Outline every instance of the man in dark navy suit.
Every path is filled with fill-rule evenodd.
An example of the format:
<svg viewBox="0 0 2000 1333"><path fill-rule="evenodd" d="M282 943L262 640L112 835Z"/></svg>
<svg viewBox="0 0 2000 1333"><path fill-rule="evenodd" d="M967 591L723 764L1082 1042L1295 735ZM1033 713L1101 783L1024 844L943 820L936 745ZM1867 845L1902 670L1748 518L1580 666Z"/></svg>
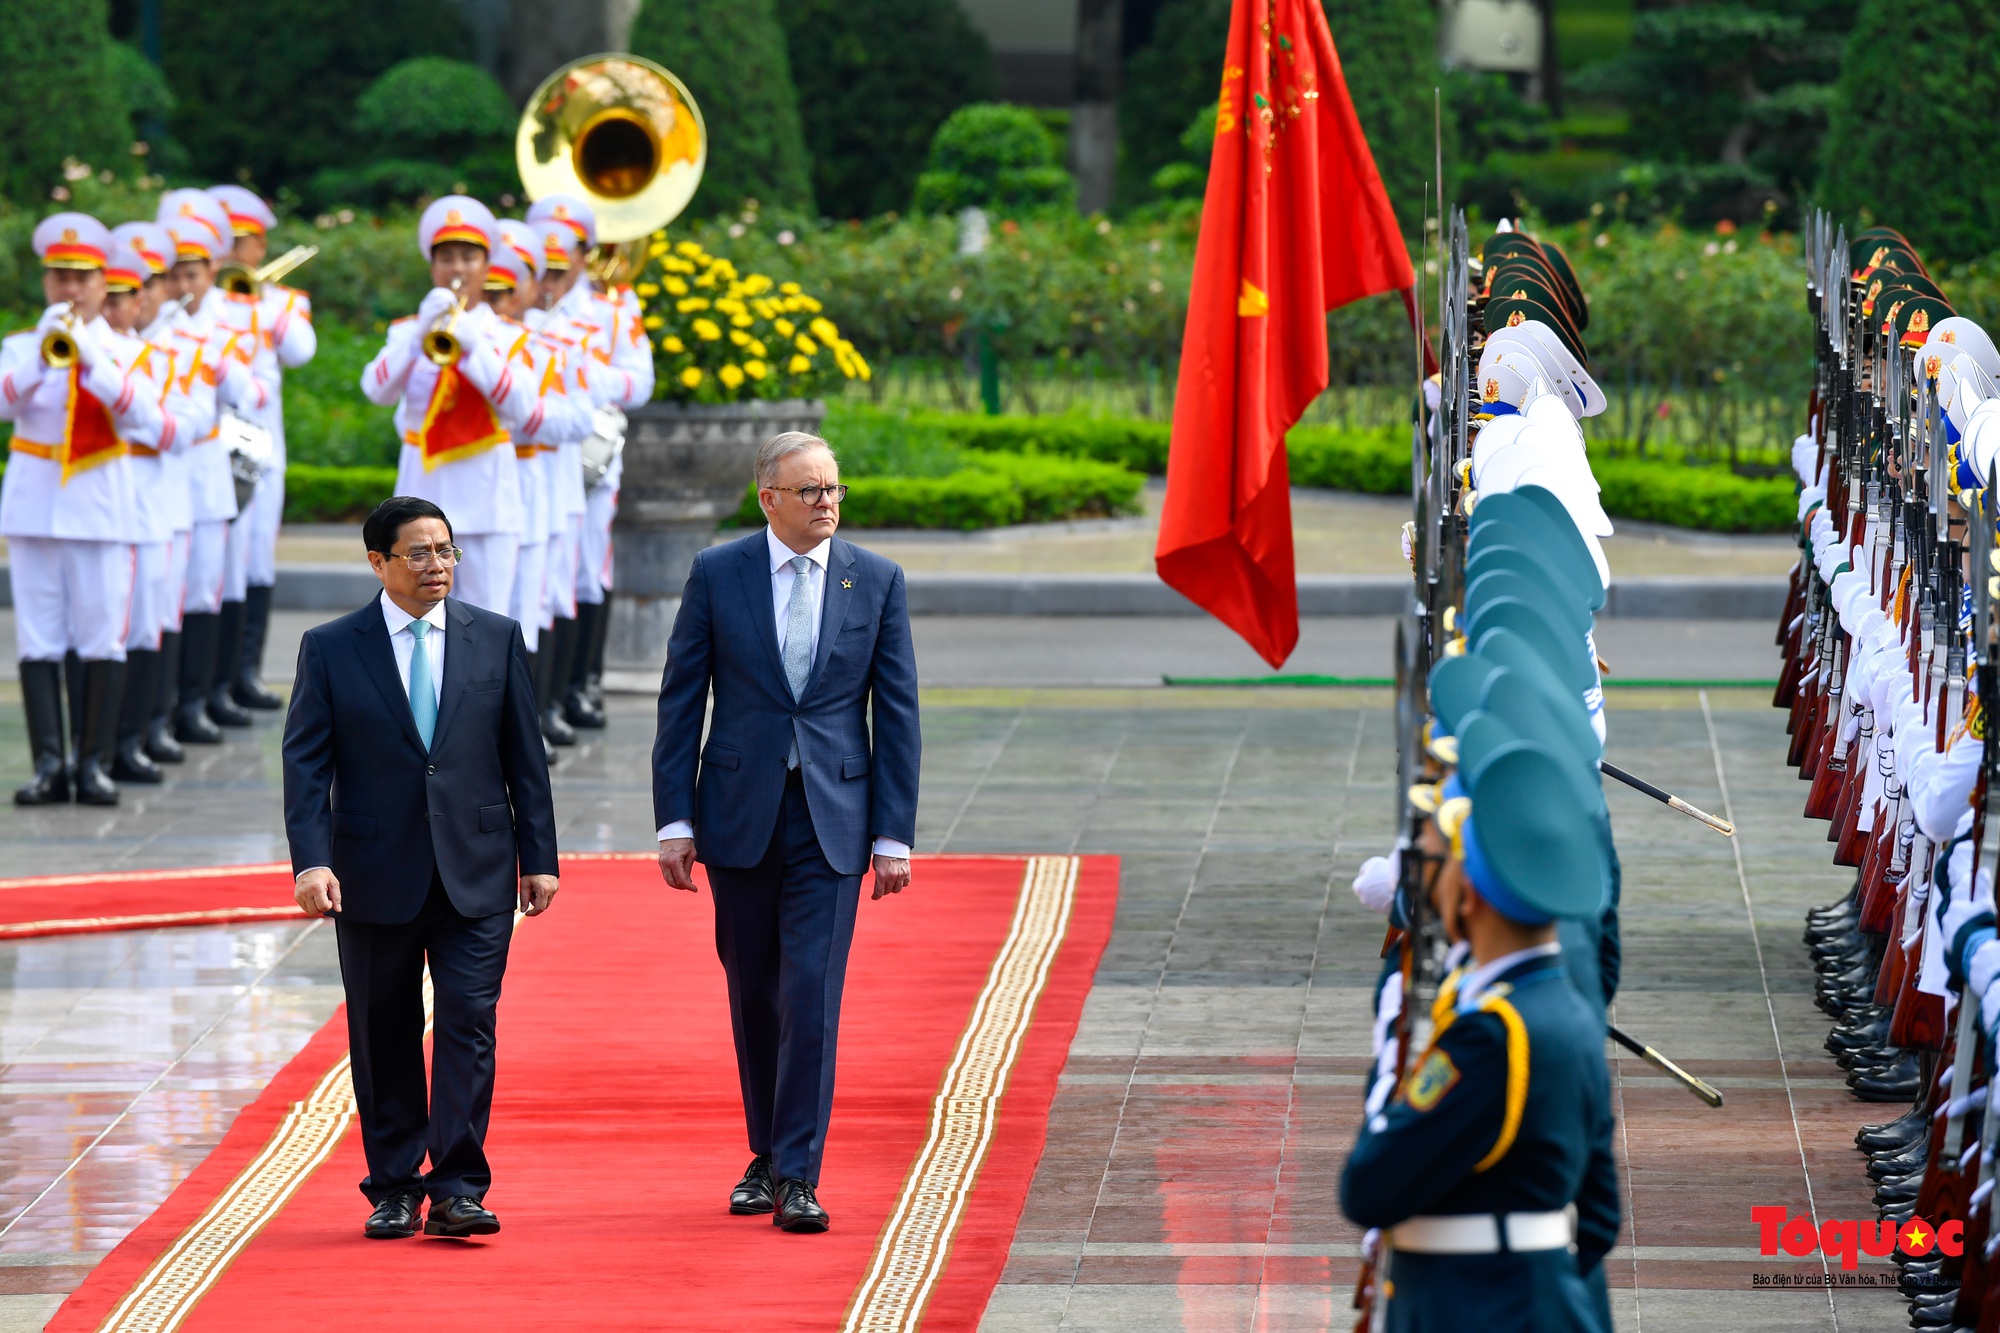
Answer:
<svg viewBox="0 0 2000 1333"><path fill-rule="evenodd" d="M334 916L346 999L354 1084L368 1170L360 1188L374 1206L363 1230L372 1239L432 1235L461 1238L498 1232L500 1222L482 1203L492 1178L483 1147L493 1094L496 1010L517 907L531 917L547 910L557 892L557 849L549 777L519 624L449 597L460 552L443 511L424 499L393 496L368 517L362 535L383 593L358 611L308 631L303 639L283 744L285 811L298 903L308 914ZM434 995L433 1077L426 1092L423 975L428 962Z"/></svg>
<svg viewBox="0 0 2000 1333"><path fill-rule="evenodd" d="M787 1232L824 1232L829 1220L816 1195L831 1108L840 1002L862 877L873 865L875 899L898 892L909 882L921 749L915 665L901 568L834 536L845 491L831 447L817 436L789 431L767 441L756 456L755 477L768 528L698 555L690 572L669 645L654 753L654 799L663 877L674 888L693 891L692 863L703 861L714 893L718 952L726 974L752 1163L730 1197L732 1214L768 1215ZM712 692L714 704L705 746L703 716Z"/></svg>

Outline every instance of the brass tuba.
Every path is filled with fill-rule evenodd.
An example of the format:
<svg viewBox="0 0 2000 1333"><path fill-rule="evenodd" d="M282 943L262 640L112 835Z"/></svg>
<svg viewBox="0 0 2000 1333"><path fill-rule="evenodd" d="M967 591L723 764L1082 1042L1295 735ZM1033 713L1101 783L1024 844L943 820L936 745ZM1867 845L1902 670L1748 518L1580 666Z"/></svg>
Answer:
<svg viewBox="0 0 2000 1333"><path fill-rule="evenodd" d="M531 201L562 192L587 200L596 215L598 245L587 261L593 277L608 284L629 279L644 261L644 238L679 216L692 198L705 168L708 140L700 112L685 86L668 69L629 54L605 53L572 62L549 76L532 96L517 128L516 165Z"/></svg>
<svg viewBox="0 0 2000 1333"><path fill-rule="evenodd" d="M279 280L318 254L320 248L315 245L294 247L283 255L254 270L238 260L227 261L217 266L215 284L230 294L254 298L259 295L263 284Z"/></svg>

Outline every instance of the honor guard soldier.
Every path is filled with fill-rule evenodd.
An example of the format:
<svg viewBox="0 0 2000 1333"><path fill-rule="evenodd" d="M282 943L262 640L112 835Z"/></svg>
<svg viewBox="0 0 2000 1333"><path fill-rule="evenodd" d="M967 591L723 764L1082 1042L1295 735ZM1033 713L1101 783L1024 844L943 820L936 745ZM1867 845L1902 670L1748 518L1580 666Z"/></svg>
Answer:
<svg viewBox="0 0 2000 1333"><path fill-rule="evenodd" d="M362 373L362 389L371 402L396 406L396 423L403 441L396 492L429 500L451 515L455 543L464 551L453 590L463 601L505 615L512 597L516 556L525 520L514 444L515 434L538 427L540 403L535 384L512 373L483 289L498 230L488 208L467 196L447 195L433 202L419 219L418 239L435 285L414 316L391 324L384 348Z"/></svg>
<svg viewBox="0 0 2000 1333"><path fill-rule="evenodd" d="M1604 1026L1564 977L1555 922L1601 910L1606 870L1575 757L1489 718L1464 724L1458 737L1461 771L1442 791L1436 825L1450 842L1450 858L1433 884L1432 906L1450 938L1469 944L1469 963L1446 978L1433 1008L1433 1040L1414 1057L1388 1105L1370 1115L1343 1172L1340 1202L1350 1220L1385 1234L1388 1277L1377 1284L1389 1329L1404 1333L1558 1333L1610 1333L1599 1271L1620 1226Z"/></svg>
<svg viewBox="0 0 2000 1333"><path fill-rule="evenodd" d="M580 264L569 270L569 286L553 307L553 313L568 316L592 330L587 346L592 362L588 371L597 402L626 412L652 399L655 374L650 339L646 335L637 296L628 286L603 292ZM580 604L594 605L588 655L577 654L588 672L601 673L601 655L614 567L612 539L623 455L614 456L604 477L588 490L580 538L577 598ZM559 193L539 200L527 211L529 222L555 221L571 227L585 252L597 243L595 215L586 202Z"/></svg>
<svg viewBox="0 0 2000 1333"><path fill-rule="evenodd" d="M245 591L240 651L222 662L230 677L228 689L235 702L248 709L278 710L283 702L261 682L261 664L268 631L276 573L276 545L283 513L286 455L282 392L283 373L311 362L317 348L310 298L302 291L272 281L259 283L251 296L228 293L221 315L232 328L248 325L249 342L239 347L239 356L247 352L252 373L268 392L268 404L254 419L270 433L272 451L262 462L255 491L245 513ZM229 258L255 271L268 257L268 230L276 225L275 214L260 196L242 186L223 184L206 191L227 211L232 240Z"/></svg>
<svg viewBox="0 0 2000 1333"><path fill-rule="evenodd" d="M125 659L125 631L133 580L134 505L128 455L131 442L157 445L163 421L158 400L111 350L116 336L102 318L110 237L104 225L81 213L60 213L43 220L32 233L49 305L34 330L9 335L0 346L0 416L15 426L0 496L0 534L7 539L21 681L35 776L14 794L17 805L66 802L72 795L62 711L63 660L70 651L81 658L80 694L70 705L82 721L74 774L76 800L106 806L119 800L110 772Z"/></svg>
<svg viewBox="0 0 2000 1333"><path fill-rule="evenodd" d="M228 328L217 316L224 301L214 290L215 260L227 252L229 225L224 209L202 190L172 190L162 198L158 216L175 239L176 262L172 271L183 313L172 328L176 393L189 399L184 414L203 424L203 434L187 446L187 471L194 524L190 545L174 735L182 743L215 744L222 740L221 726L250 726L250 715L230 698L221 662L224 604L233 599L240 606L246 575L247 530L234 522L241 512L227 443L220 432L228 415L253 418L267 407L268 395L237 352L246 335Z"/></svg>

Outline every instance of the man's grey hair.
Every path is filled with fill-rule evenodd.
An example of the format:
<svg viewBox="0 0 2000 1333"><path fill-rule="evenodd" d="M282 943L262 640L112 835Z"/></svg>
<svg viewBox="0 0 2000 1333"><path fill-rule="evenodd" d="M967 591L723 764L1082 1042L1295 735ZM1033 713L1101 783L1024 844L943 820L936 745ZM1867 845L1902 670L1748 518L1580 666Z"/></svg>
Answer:
<svg viewBox="0 0 2000 1333"><path fill-rule="evenodd" d="M805 431L786 431L772 436L761 445L755 457L754 474L758 486L774 486L781 461L786 457L813 449L822 449L832 454L832 446L823 438Z"/></svg>

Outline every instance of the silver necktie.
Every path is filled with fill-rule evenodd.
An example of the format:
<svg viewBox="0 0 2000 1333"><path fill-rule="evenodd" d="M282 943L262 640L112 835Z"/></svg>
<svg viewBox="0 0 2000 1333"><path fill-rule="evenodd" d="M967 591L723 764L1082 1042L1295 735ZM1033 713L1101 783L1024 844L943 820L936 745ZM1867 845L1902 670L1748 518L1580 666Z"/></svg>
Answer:
<svg viewBox="0 0 2000 1333"><path fill-rule="evenodd" d="M809 574L812 563L807 556L796 556L790 562L795 574L786 610L786 635L782 655L784 671L795 701L802 696L810 674L812 662L810 585ZM799 759L795 736L787 760L787 770L799 767Z"/></svg>

